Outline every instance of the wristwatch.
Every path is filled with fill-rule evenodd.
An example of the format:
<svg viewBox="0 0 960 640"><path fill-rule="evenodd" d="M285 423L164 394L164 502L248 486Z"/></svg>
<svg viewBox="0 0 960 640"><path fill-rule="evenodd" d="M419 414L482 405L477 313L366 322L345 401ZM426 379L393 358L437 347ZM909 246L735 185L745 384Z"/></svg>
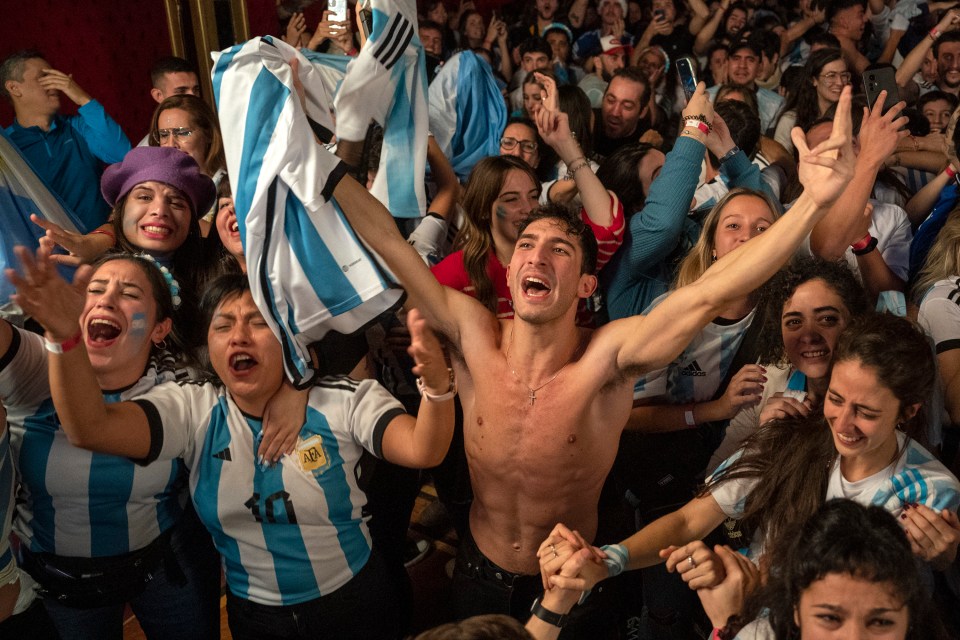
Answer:
<svg viewBox="0 0 960 640"><path fill-rule="evenodd" d="M740 151L739 147L735 145L729 151L725 153L722 157L718 158L718 164L721 165L727 161L731 159Z"/></svg>
<svg viewBox="0 0 960 640"><path fill-rule="evenodd" d="M537 597L534 601L531 607L532 614L547 623L558 628L562 628L566 623L568 616L567 614L561 614L553 612L545 608L541 603L541 598Z"/></svg>

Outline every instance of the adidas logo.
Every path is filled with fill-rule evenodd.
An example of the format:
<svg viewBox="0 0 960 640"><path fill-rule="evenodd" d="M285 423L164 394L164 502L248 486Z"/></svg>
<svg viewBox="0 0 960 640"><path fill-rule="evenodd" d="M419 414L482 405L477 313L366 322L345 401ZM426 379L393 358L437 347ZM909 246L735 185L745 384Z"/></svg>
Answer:
<svg viewBox="0 0 960 640"><path fill-rule="evenodd" d="M680 370L681 375L686 376L707 376L706 372L700 367L696 360L695 360L687 366Z"/></svg>
<svg viewBox="0 0 960 640"><path fill-rule="evenodd" d="M229 447L217 453L213 454L214 458L226 461L232 461L231 453L230 453Z"/></svg>

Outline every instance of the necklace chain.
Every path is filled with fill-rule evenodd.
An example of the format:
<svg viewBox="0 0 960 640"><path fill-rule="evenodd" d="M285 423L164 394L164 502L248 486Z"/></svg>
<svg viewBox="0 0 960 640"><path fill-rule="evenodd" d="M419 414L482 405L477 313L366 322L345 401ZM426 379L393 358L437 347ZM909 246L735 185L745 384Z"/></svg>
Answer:
<svg viewBox="0 0 960 640"><path fill-rule="evenodd" d="M518 383L522 384L528 389L531 406L534 405L536 398L536 392L542 389L551 383L557 378L564 368L572 359L576 351L568 359L553 375L550 379L540 385L535 387L531 387L522 380L511 366L510 371L514 378ZM511 330L510 339L506 355L506 360L509 367L510 351L512 347L513 337L513 328L511 325Z"/></svg>

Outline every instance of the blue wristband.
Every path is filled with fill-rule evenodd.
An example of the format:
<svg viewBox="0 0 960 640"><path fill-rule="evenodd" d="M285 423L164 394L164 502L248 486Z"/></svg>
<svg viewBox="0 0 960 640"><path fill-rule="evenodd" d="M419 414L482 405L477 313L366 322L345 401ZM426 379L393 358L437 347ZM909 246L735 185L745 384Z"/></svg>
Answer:
<svg viewBox="0 0 960 640"><path fill-rule="evenodd" d="M610 577L614 577L626 570L629 560L629 551L625 546L618 544L612 545L605 545L600 548L608 556L603 560L607 566Z"/></svg>

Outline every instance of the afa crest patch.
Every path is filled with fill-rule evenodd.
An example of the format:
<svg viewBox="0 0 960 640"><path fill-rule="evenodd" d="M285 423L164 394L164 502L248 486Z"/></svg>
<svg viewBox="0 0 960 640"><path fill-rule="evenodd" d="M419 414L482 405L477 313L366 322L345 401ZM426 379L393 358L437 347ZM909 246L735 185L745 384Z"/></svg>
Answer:
<svg viewBox="0 0 960 640"><path fill-rule="evenodd" d="M299 441L296 451L299 465L303 471L312 473L316 475L323 473L330 465L330 460L324 448L322 438L318 433L304 440Z"/></svg>

